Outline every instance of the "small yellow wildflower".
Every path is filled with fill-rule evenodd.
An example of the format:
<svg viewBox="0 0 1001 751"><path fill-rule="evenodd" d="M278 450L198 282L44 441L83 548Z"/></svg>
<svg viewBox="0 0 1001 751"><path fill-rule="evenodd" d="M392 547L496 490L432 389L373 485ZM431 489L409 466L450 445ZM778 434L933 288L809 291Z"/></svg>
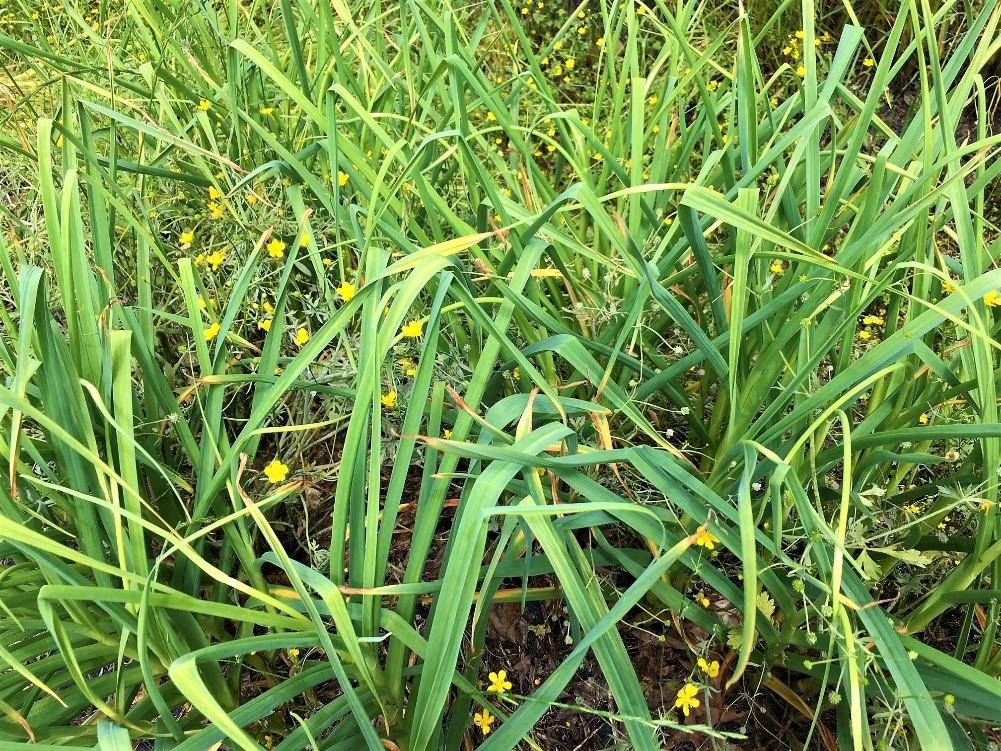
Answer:
<svg viewBox="0 0 1001 751"><path fill-rule="evenodd" d="M704 529L699 531L695 543L698 546L706 548L708 550L714 550L717 542L719 542L719 538L718 538L706 529Z"/></svg>
<svg viewBox="0 0 1001 751"><path fill-rule="evenodd" d="M295 659L299 657L300 651L297 647L288 649L288 654L290 658Z"/></svg>
<svg viewBox="0 0 1001 751"><path fill-rule="evenodd" d="M342 171L338 171L338 186L342 188L346 185L349 179L349 175Z"/></svg>
<svg viewBox="0 0 1001 751"><path fill-rule="evenodd" d="M988 307L997 307L1001 306L1001 294L996 290L992 290L983 296L983 303Z"/></svg>
<svg viewBox="0 0 1001 751"><path fill-rule="evenodd" d="M303 233L299 240L299 244L300 248L307 248L309 245L312 239L309 233Z"/></svg>
<svg viewBox="0 0 1001 751"><path fill-rule="evenodd" d="M493 716L488 709L485 709L481 712L474 713L474 723L482 732L484 736L489 734L491 731L491 725L496 721L496 717Z"/></svg>
<svg viewBox="0 0 1001 751"><path fill-rule="evenodd" d="M260 108L259 112L261 115L266 117L271 115L274 111L274 107L270 106Z"/></svg>
<svg viewBox="0 0 1001 751"><path fill-rule="evenodd" d="M698 687L690 682L680 689L677 693L675 708L681 708L685 717L688 717L691 709L696 708L700 706L700 701L696 696L698 692Z"/></svg>
<svg viewBox="0 0 1001 751"><path fill-rule="evenodd" d="M258 202L258 196L254 193L251 192L246 195L245 199L248 204L252 206Z"/></svg>
<svg viewBox="0 0 1001 751"><path fill-rule="evenodd" d="M415 320L407 323L402 326L401 331L402 336L409 338L417 338L421 336L423 332L423 322Z"/></svg>
<svg viewBox="0 0 1001 751"><path fill-rule="evenodd" d="M866 315L863 319L863 325L884 325L884 320L882 317L875 315Z"/></svg>
<svg viewBox="0 0 1001 751"><path fill-rule="evenodd" d="M859 339L863 341L867 341L873 337L870 331L864 329L860 331L859 330L858 335Z"/></svg>
<svg viewBox="0 0 1001 751"><path fill-rule="evenodd" d="M356 285L347 281L343 281L335 290L338 296L345 302L349 302L356 295L357 291Z"/></svg>
<svg viewBox="0 0 1001 751"><path fill-rule="evenodd" d="M390 390L381 396L380 400L383 407L387 409L393 409L396 407L398 394L395 390Z"/></svg>
<svg viewBox="0 0 1001 751"><path fill-rule="evenodd" d="M944 281L942 285L943 292L946 294L951 294L956 291L956 287L954 282L950 279L951 280Z"/></svg>
<svg viewBox="0 0 1001 751"><path fill-rule="evenodd" d="M179 236L179 242L181 246L189 245L193 242L195 238L195 233L191 230L184 230Z"/></svg>
<svg viewBox="0 0 1001 751"><path fill-rule="evenodd" d="M198 105L199 110L204 111L202 112L207 112L211 109L212 105L207 99L201 99Z"/></svg>
<svg viewBox="0 0 1001 751"><path fill-rule="evenodd" d="M264 472L271 484L277 484L283 482L286 478L289 472L289 467L275 457L264 469ZM299 653L296 649L296 655L292 655L292 650L290 650L290 655L295 656Z"/></svg>
<svg viewBox="0 0 1001 751"><path fill-rule="evenodd" d="M296 332L293 338L294 343L298 346L304 346L310 339L310 335L308 331L304 328L300 327Z"/></svg>
<svg viewBox="0 0 1001 751"><path fill-rule="evenodd" d="M780 260L775 260L770 264L769 270L774 274L779 275L783 274L785 269L783 264Z"/></svg>
<svg viewBox="0 0 1001 751"><path fill-rule="evenodd" d="M863 61L863 66L871 68L875 66L876 62L873 57L866 57Z"/></svg>
<svg viewBox="0 0 1001 751"><path fill-rule="evenodd" d="M209 326L205 328L203 332L204 338L206 342L210 341L216 337L220 333L221 327L218 322L214 322Z"/></svg>
<svg viewBox="0 0 1001 751"><path fill-rule="evenodd" d="M452 437L452 430L446 428L443 432L443 436L446 440L450 440Z"/></svg>
<svg viewBox="0 0 1001 751"><path fill-rule="evenodd" d="M208 196L210 200L215 200L221 197L221 192L214 186L209 186L208 191Z"/></svg>
<svg viewBox="0 0 1001 751"><path fill-rule="evenodd" d="M804 39L805 35L805 31L803 30L797 30L794 35L796 39L800 40Z"/></svg>
<svg viewBox="0 0 1001 751"><path fill-rule="evenodd" d="M225 251L217 250L205 257L205 261L211 265L214 271L218 271L225 259L226 255Z"/></svg>
<svg viewBox="0 0 1001 751"><path fill-rule="evenodd" d="M275 310L272 304L267 300L262 301L262 308L264 309L265 313L269 315L269 316L274 314Z"/></svg>
<svg viewBox="0 0 1001 751"><path fill-rule="evenodd" d="M904 510L912 514L916 515L921 512L921 507L916 504L911 504L904 507Z"/></svg>
<svg viewBox="0 0 1001 751"><path fill-rule="evenodd" d="M605 42L604 38L602 37L598 37L595 43L596 46L600 48L604 46Z"/></svg>
<svg viewBox="0 0 1001 751"><path fill-rule="evenodd" d="M695 599L702 607L706 608L710 607L711 602L707 595L701 591L696 594Z"/></svg>
<svg viewBox="0 0 1001 751"><path fill-rule="evenodd" d="M715 660L708 662L700 656L697 661L698 666L710 679L715 678L719 675L720 667L719 662Z"/></svg>
<svg viewBox="0 0 1001 751"><path fill-rule="evenodd" d="M568 58L564 64L567 71L572 71L575 67L575 58Z"/></svg>
<svg viewBox="0 0 1001 751"><path fill-rule="evenodd" d="M927 425L930 420L929 416L925 413L922 413L918 418L919 424L923 425Z"/></svg>
<svg viewBox="0 0 1001 751"><path fill-rule="evenodd" d="M267 247L268 254L271 258L280 259L284 256L284 252L286 247L286 243L278 238L273 238L268 242Z"/></svg>
<svg viewBox="0 0 1001 751"><path fill-rule="evenodd" d="M322 261L324 267L329 267L333 266L334 263L332 259L328 258L323 258Z"/></svg>
<svg viewBox="0 0 1001 751"><path fill-rule="evenodd" d="M258 321L258 328L265 332L269 332L272 324L272 320L268 318L265 318Z"/></svg>
<svg viewBox="0 0 1001 751"><path fill-rule="evenodd" d="M797 67L796 71L796 75L799 77L805 77L806 73L806 69L805 66L801 65Z"/></svg>
<svg viewBox="0 0 1001 751"><path fill-rule="evenodd" d="M210 219L219 219L223 218L224 214L222 206L218 203L214 201L210 201L208 205Z"/></svg>
<svg viewBox="0 0 1001 751"><path fill-rule="evenodd" d="M505 670L499 670L501 671L491 672L487 675L490 681L490 685L487 690L491 692L502 694L511 689L513 685L507 678L507 674Z"/></svg>

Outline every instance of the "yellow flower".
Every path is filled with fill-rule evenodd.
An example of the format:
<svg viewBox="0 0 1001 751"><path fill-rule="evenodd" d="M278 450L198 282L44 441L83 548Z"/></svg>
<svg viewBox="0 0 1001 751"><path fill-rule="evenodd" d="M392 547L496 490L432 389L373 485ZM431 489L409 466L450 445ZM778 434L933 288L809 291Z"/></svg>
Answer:
<svg viewBox="0 0 1001 751"><path fill-rule="evenodd" d="M703 592L697 592L695 599L702 607L706 608L710 607L711 603L707 595Z"/></svg>
<svg viewBox="0 0 1001 751"><path fill-rule="evenodd" d="M513 684L507 679L507 674L505 670L501 670L496 672L491 672L487 675L490 681L490 685L487 690L491 692L502 694L511 689Z"/></svg>
<svg viewBox="0 0 1001 751"><path fill-rule="evenodd" d="M387 409L394 409L396 406L398 393L394 390L391 390L382 395L380 400L382 405Z"/></svg>
<svg viewBox="0 0 1001 751"><path fill-rule="evenodd" d="M274 314L275 310L271 303L267 300L262 301L262 308L269 316Z"/></svg>
<svg viewBox="0 0 1001 751"><path fill-rule="evenodd" d="M221 197L221 192L214 186L209 186L208 191L208 196L210 200L215 200Z"/></svg>
<svg viewBox="0 0 1001 751"><path fill-rule="evenodd" d="M210 218L215 219L220 219L224 217L224 212L221 205L215 201L211 201L208 205L209 213Z"/></svg>
<svg viewBox="0 0 1001 751"><path fill-rule="evenodd" d="M804 39L805 35L805 31L801 30L799 30L795 32L795 38L800 40Z"/></svg>
<svg viewBox="0 0 1001 751"><path fill-rule="evenodd" d="M202 112L207 112L211 109L212 105L207 99L203 99L199 101L198 107Z"/></svg>
<svg viewBox="0 0 1001 751"><path fill-rule="evenodd" d="M983 303L988 307L997 307L1001 306L1001 294L996 290L992 290L983 296Z"/></svg>
<svg viewBox="0 0 1001 751"><path fill-rule="evenodd" d="M446 428L443 432L443 436L446 440L450 440L452 437L452 430Z"/></svg>
<svg viewBox="0 0 1001 751"><path fill-rule="evenodd" d="M349 175L342 171L338 171L338 186L342 188L346 185L349 179Z"/></svg>
<svg viewBox="0 0 1001 751"><path fill-rule="evenodd" d="M944 281L942 285L943 292L946 294L952 294L956 289L955 283L951 280Z"/></svg>
<svg viewBox="0 0 1001 751"><path fill-rule="evenodd" d="M248 204L252 206L256 204L259 199L257 195L251 192L246 195L245 199Z"/></svg>
<svg viewBox="0 0 1001 751"><path fill-rule="evenodd" d="M275 457L264 469L264 472L271 484L277 484L283 482L286 478L289 472L289 467ZM290 650L290 655L292 655L292 650ZM298 654L298 650L296 650L296 655Z"/></svg>
<svg viewBox="0 0 1001 751"><path fill-rule="evenodd" d="M296 332L293 338L294 343L298 346L303 346L310 340L310 335L308 331L304 328L300 327Z"/></svg>
<svg viewBox="0 0 1001 751"><path fill-rule="evenodd" d="M909 513L917 515L921 512L921 508L916 504L911 504L904 507L905 511L909 512Z"/></svg>
<svg viewBox="0 0 1001 751"><path fill-rule="evenodd" d="M496 717L493 716L488 709L485 709L481 712L474 713L474 724L482 731L483 735L488 735L491 731L491 725L496 721Z"/></svg>
<svg viewBox="0 0 1001 751"><path fill-rule="evenodd" d="M259 113L263 116L270 116L274 112L274 107L270 106L260 108Z"/></svg>
<svg viewBox="0 0 1001 751"><path fill-rule="evenodd" d="M401 330L402 336L409 338L417 338L421 336L423 332L423 322L415 320L404 324Z"/></svg>
<svg viewBox="0 0 1001 751"><path fill-rule="evenodd" d="M923 425L927 425L930 420L929 416L925 413L922 413L918 418L919 424Z"/></svg>
<svg viewBox="0 0 1001 751"><path fill-rule="evenodd" d="M805 66L801 65L797 67L796 71L796 75L800 77L804 77L806 75L806 71Z"/></svg>
<svg viewBox="0 0 1001 751"><path fill-rule="evenodd" d="M575 58L568 58L564 64L567 71L572 71L575 67Z"/></svg>
<svg viewBox="0 0 1001 751"><path fill-rule="evenodd" d="M288 653L289 657L294 659L299 657L300 651L298 648L289 648ZM286 470L287 472L287 467Z"/></svg>
<svg viewBox="0 0 1001 751"><path fill-rule="evenodd" d="M872 338L872 334L868 330L862 329L864 330L859 331L858 335L859 339L864 340L862 341L867 341Z"/></svg>
<svg viewBox="0 0 1001 751"><path fill-rule="evenodd" d="M595 43L596 46L600 48L604 46L605 42L604 38L599 36Z"/></svg>
<svg viewBox="0 0 1001 751"><path fill-rule="evenodd" d="M778 260L774 260L770 265L769 269L773 274L780 275L784 273L784 266L782 262Z"/></svg>
<svg viewBox="0 0 1001 751"><path fill-rule="evenodd" d="M209 326L205 328L203 332L205 341L210 341L216 337L219 333L221 328L220 324L218 322L214 322Z"/></svg>
<svg viewBox="0 0 1001 751"><path fill-rule="evenodd" d="M205 260L212 266L213 270L217 271L225 260L226 254L223 250L217 250L207 256Z"/></svg>
<svg viewBox="0 0 1001 751"><path fill-rule="evenodd" d="M323 257L322 262L324 266L329 268L329 267L333 266L334 263L332 259L328 258L324 258Z"/></svg>
<svg viewBox="0 0 1001 751"><path fill-rule="evenodd" d="M284 256L284 252L286 247L286 243L278 238L272 238L267 245L267 250L271 258L280 259Z"/></svg>
<svg viewBox="0 0 1001 751"><path fill-rule="evenodd" d="M699 531L698 535L695 542L696 545L711 550L715 549L716 542L720 542L718 538L706 529L704 529Z"/></svg>
<svg viewBox="0 0 1001 751"><path fill-rule="evenodd" d="M357 291L356 285L347 281L343 281L335 290L338 296L345 302L349 302L356 295Z"/></svg>
<svg viewBox="0 0 1001 751"><path fill-rule="evenodd" d="M270 332L272 322L271 319L266 318L258 321L258 328L266 332Z"/></svg>
<svg viewBox="0 0 1001 751"><path fill-rule="evenodd" d="M189 245L193 242L195 238L195 233L191 230L185 230L180 234L179 238L179 242L181 246Z"/></svg>
<svg viewBox="0 0 1001 751"><path fill-rule="evenodd" d="M700 656L697 661L698 667L710 678L715 678L719 675L720 667L719 662L715 660L708 662Z"/></svg>
<svg viewBox="0 0 1001 751"><path fill-rule="evenodd" d="M883 325L884 321L882 317L874 315L866 315L863 319L863 324L868 325Z"/></svg>
<svg viewBox="0 0 1001 751"><path fill-rule="evenodd" d="M199 297L197 301L197 304L200 310L205 310L207 306L207 304L203 297Z"/></svg>
<svg viewBox="0 0 1001 751"><path fill-rule="evenodd" d="M713 92L717 90L719 86L719 82L716 80L710 80L707 84L707 91Z"/></svg>
<svg viewBox="0 0 1001 751"><path fill-rule="evenodd" d="M309 233L303 233L299 240L299 246L306 249L311 241L311 237Z"/></svg>
<svg viewBox="0 0 1001 751"><path fill-rule="evenodd" d="M863 66L871 68L875 66L876 62L873 57L866 57L863 61Z"/></svg>
<svg viewBox="0 0 1001 751"><path fill-rule="evenodd" d="M691 709L696 708L700 706L700 701L696 696L698 692L698 687L690 682L680 689L677 693L675 708L681 708L685 717L688 717Z"/></svg>

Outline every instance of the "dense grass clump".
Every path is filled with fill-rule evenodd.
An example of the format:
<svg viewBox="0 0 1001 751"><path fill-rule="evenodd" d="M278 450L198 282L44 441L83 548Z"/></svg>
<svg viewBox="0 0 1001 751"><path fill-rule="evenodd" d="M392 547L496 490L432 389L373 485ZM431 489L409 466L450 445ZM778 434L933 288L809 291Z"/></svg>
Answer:
<svg viewBox="0 0 1001 751"><path fill-rule="evenodd" d="M491 0L473 5L369 0L66 0L54 5L0 0L0 286L0 456L8 470L0 489L0 747L211 749L593 749L727 748L980 749L1001 742L1001 579L998 229L998 3L904 1L863 7L764 2Z"/></svg>

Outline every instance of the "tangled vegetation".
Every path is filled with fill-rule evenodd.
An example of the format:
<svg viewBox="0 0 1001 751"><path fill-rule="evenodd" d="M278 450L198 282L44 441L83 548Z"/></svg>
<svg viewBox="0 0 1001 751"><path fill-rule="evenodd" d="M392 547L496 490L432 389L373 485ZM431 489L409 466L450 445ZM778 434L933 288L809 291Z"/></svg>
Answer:
<svg viewBox="0 0 1001 751"><path fill-rule="evenodd" d="M0 0L0 369L0 454L9 471L0 488L0 751L19 748L356 750L757 748L986 749L1001 743L1001 562L999 389L998 79L1001 9L995 0L849 3L683 0L479 0L278 0Z"/></svg>

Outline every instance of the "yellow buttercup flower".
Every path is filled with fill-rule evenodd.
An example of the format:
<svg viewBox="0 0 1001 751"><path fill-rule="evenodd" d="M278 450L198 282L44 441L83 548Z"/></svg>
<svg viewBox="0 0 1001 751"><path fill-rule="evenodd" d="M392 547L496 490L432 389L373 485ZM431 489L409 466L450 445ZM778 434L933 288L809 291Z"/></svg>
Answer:
<svg viewBox="0 0 1001 751"><path fill-rule="evenodd" d="M481 712L474 713L474 723L482 732L484 736L489 734L491 731L491 725L496 721L496 717L493 716L488 709L485 709Z"/></svg>
<svg viewBox="0 0 1001 751"><path fill-rule="evenodd" d="M930 420L929 416L925 413L922 413L918 418L919 424L923 425L927 425Z"/></svg>
<svg viewBox="0 0 1001 751"><path fill-rule="evenodd" d="M310 335L308 331L304 328L300 327L296 332L293 338L294 343L298 346L303 346L310 340Z"/></svg>
<svg viewBox="0 0 1001 751"><path fill-rule="evenodd" d="M779 275L783 274L785 269L783 263L778 260L774 260L770 265L769 270L774 274Z"/></svg>
<svg viewBox="0 0 1001 751"><path fill-rule="evenodd" d="M711 602L707 595L703 592L697 592L695 599L702 607L706 608L710 607Z"/></svg>
<svg viewBox="0 0 1001 751"><path fill-rule="evenodd" d="M269 316L274 314L275 310L272 304L267 300L262 301L262 307L266 314L270 315Z"/></svg>
<svg viewBox="0 0 1001 751"><path fill-rule="evenodd" d="M866 315L863 319L863 325L884 325L884 320L882 317L875 315Z"/></svg>
<svg viewBox="0 0 1001 751"><path fill-rule="evenodd" d="M505 670L493 672L489 672L488 676L490 683L487 689L490 692L502 694L511 689L513 685L507 678L507 674Z"/></svg>
<svg viewBox="0 0 1001 751"><path fill-rule="evenodd" d="M863 66L868 67L874 67L876 63L875 59L871 57L866 57L863 61Z"/></svg>
<svg viewBox="0 0 1001 751"><path fill-rule="evenodd" d="M997 307L1001 306L1001 294L996 290L992 290L983 296L983 303L988 307Z"/></svg>
<svg viewBox="0 0 1001 751"><path fill-rule="evenodd" d="M685 718L689 716L690 710L700 706L700 701L696 696L698 692L698 687L690 682L680 689L677 693L676 701L674 707L682 709Z"/></svg>
<svg viewBox="0 0 1001 751"><path fill-rule="evenodd" d="M415 320L404 324L401 329L401 333L404 337L411 338L417 338L421 336L423 332L423 322Z"/></svg>
<svg viewBox="0 0 1001 751"><path fill-rule="evenodd" d="M189 245L193 242L195 238L195 233L191 230L184 230L179 236L179 242L181 246Z"/></svg>
<svg viewBox="0 0 1001 751"><path fill-rule="evenodd" d="M271 484L277 484L283 482L286 478L289 472L289 467L275 457L264 469L264 472Z"/></svg>
<svg viewBox="0 0 1001 751"><path fill-rule="evenodd" d="M215 200L221 197L221 192L214 186L208 186L208 196L210 200Z"/></svg>
<svg viewBox="0 0 1001 751"><path fill-rule="evenodd" d="M210 201L208 205L209 213L210 218L215 219L219 219L223 218L224 214L222 206L218 203L214 201Z"/></svg>
<svg viewBox="0 0 1001 751"><path fill-rule="evenodd" d="M280 259L284 256L284 252L286 247L286 243L278 238L272 238L267 245L267 250L271 258Z"/></svg>
<svg viewBox="0 0 1001 751"><path fill-rule="evenodd" d="M271 319L266 318L258 321L258 328L266 332L270 331L272 323Z"/></svg>
<svg viewBox="0 0 1001 751"><path fill-rule="evenodd" d="M695 543L698 546L711 550L715 549L715 545L719 542L719 539L705 528L698 533Z"/></svg>
<svg viewBox="0 0 1001 751"><path fill-rule="evenodd" d="M299 246L302 248L307 248L311 241L311 237L309 233L303 233L299 240Z"/></svg>
<svg viewBox="0 0 1001 751"><path fill-rule="evenodd" d="M356 295L357 291L356 285L347 281L343 281L335 290L338 296L345 302L349 302Z"/></svg>
<svg viewBox="0 0 1001 751"><path fill-rule="evenodd" d="M802 78L806 75L806 67L801 65L797 67L796 71L796 75Z"/></svg>
<svg viewBox="0 0 1001 751"><path fill-rule="evenodd" d="M387 409L394 409L397 403L398 394L395 390L391 390L382 395L380 400L383 407Z"/></svg>
<svg viewBox="0 0 1001 751"><path fill-rule="evenodd" d="M198 105L199 110L206 112L210 110L212 106L211 102L205 99L201 99Z"/></svg>
<svg viewBox="0 0 1001 751"><path fill-rule="evenodd" d="M342 171L338 171L338 186L342 188L346 185L349 179L349 175Z"/></svg>
<svg viewBox="0 0 1001 751"><path fill-rule="evenodd" d="M219 322L214 322L209 326L205 328L203 332L205 341L210 341L216 337L219 333L221 329Z"/></svg>
<svg viewBox="0 0 1001 751"><path fill-rule="evenodd" d="M700 656L697 661L698 667L710 678L715 678L719 675L720 667L719 662L715 660L708 662Z"/></svg>
<svg viewBox="0 0 1001 751"><path fill-rule="evenodd" d="M224 262L226 255L225 251L218 250L206 256L205 261L211 265L213 270L217 271Z"/></svg>

